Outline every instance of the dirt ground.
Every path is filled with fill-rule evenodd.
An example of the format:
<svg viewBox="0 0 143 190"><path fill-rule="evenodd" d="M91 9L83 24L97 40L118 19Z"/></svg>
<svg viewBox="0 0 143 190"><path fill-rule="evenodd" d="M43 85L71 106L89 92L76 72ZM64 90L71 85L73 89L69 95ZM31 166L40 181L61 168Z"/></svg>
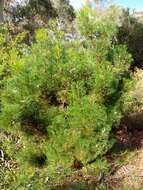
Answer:
<svg viewBox="0 0 143 190"><path fill-rule="evenodd" d="M109 189L120 190L136 190L143 189L143 129L134 129L130 130L122 128L122 129L119 130L115 132L115 135L118 140L118 143L114 145L116 146L114 147L117 151L121 152L120 151L126 150L130 151L134 153L134 155L132 159L127 160L127 163L124 164L115 171L110 177L110 183L112 183L111 188Z"/></svg>

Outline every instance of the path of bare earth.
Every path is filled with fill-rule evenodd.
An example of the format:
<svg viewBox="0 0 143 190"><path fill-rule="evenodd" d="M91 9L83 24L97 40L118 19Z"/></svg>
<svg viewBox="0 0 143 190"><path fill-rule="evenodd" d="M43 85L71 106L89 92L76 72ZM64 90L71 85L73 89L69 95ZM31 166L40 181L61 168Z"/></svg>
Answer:
<svg viewBox="0 0 143 190"><path fill-rule="evenodd" d="M132 159L130 160L124 165L117 169L117 171L111 176L111 180L117 184L114 186L116 189L117 190L123 190L125 186L130 187L134 188L132 189L137 189L137 190L142 187L143 190L143 130L135 130L131 132L119 131L118 132L118 137L120 141L120 142L125 143L122 145L126 147L123 147L134 152L134 155Z"/></svg>

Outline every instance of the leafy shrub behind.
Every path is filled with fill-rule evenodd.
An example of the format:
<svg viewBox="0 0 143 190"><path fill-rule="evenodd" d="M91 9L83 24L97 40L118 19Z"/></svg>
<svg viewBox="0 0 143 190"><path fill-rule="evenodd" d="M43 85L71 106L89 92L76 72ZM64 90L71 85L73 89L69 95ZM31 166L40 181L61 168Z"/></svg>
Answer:
<svg viewBox="0 0 143 190"><path fill-rule="evenodd" d="M119 28L117 35L118 43L122 44L126 44L128 48L128 51L132 54L134 61L132 64L133 68L135 67L139 67L142 68L143 66L143 58L142 53L143 55L143 49L142 45L143 41L143 32L142 34L143 28L143 21L138 18L135 18L135 16L131 14L129 10L123 10L123 13L121 17L122 19L121 25Z"/></svg>

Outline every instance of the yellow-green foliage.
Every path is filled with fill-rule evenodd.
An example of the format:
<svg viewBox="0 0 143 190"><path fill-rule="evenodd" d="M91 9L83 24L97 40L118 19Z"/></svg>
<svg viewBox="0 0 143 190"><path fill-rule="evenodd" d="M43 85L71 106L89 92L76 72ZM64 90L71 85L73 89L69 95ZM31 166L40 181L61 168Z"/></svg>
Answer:
<svg viewBox="0 0 143 190"><path fill-rule="evenodd" d="M36 40L25 54L18 55L14 52L12 53L10 71L11 74L4 83L4 89L2 93L1 121L1 125L11 131L17 130L26 132L29 140L24 140L23 148L15 156L18 160L19 165L22 169L22 172L27 172L21 178L25 176L24 182L19 178L21 183L27 183L27 174L31 175L31 167L23 169L24 163L34 161L38 157L35 155L45 155L45 160L44 164L47 175L57 175L60 169L60 176L66 171L71 171L72 168L77 169L73 162L77 160L84 165L86 165L106 153L112 145L112 141L110 138L110 133L113 127L118 125L122 116L124 108L124 98L129 88L131 79L128 71L132 57L128 54L125 46L116 46L112 44L112 39L115 37L118 24L114 22L110 25L111 16L105 19L98 20L98 16L93 11L85 9L81 11L78 22L81 30L80 36L75 39L69 40L65 40L65 33L55 27L49 30L41 29L36 32ZM97 26L94 20L94 16L98 21ZM84 30L89 30L90 32Z"/></svg>

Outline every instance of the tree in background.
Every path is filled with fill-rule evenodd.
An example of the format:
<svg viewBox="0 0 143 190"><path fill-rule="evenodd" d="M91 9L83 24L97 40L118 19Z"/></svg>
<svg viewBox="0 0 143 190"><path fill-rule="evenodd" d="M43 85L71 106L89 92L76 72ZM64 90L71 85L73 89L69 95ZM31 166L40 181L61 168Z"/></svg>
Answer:
<svg viewBox="0 0 143 190"><path fill-rule="evenodd" d="M20 20L26 19L30 20L34 20L37 15L40 15L42 19L47 19L56 17L57 15L56 11L52 4L50 0L28 0L30 1L25 1L25 4L18 4L14 7L13 5L12 9L13 7L13 15L15 15L15 19L19 21Z"/></svg>
<svg viewBox="0 0 143 190"><path fill-rule="evenodd" d="M36 21L39 20L45 23L47 23L48 22L50 18L58 18L56 17L66 20L73 20L75 17L74 9L73 8L70 4L68 0L55 0L57 1L49 0L26 0L25 3L21 4L22 3L15 4L17 5L13 4L10 8L11 8L11 14L15 22L20 21L26 20L34 22L38 22Z"/></svg>
<svg viewBox="0 0 143 190"><path fill-rule="evenodd" d="M123 10L121 26L119 27L118 36L117 34L118 43L122 44L126 44L130 53L132 54L134 60L133 65L133 67L143 67L143 45L142 47L143 41L143 25L142 21L141 21L133 16L132 14L131 16L129 9L125 10Z"/></svg>
<svg viewBox="0 0 143 190"><path fill-rule="evenodd" d="M63 20L73 21L75 17L74 9L73 8L70 4L69 0L52 0L53 3L57 11L58 16Z"/></svg>

